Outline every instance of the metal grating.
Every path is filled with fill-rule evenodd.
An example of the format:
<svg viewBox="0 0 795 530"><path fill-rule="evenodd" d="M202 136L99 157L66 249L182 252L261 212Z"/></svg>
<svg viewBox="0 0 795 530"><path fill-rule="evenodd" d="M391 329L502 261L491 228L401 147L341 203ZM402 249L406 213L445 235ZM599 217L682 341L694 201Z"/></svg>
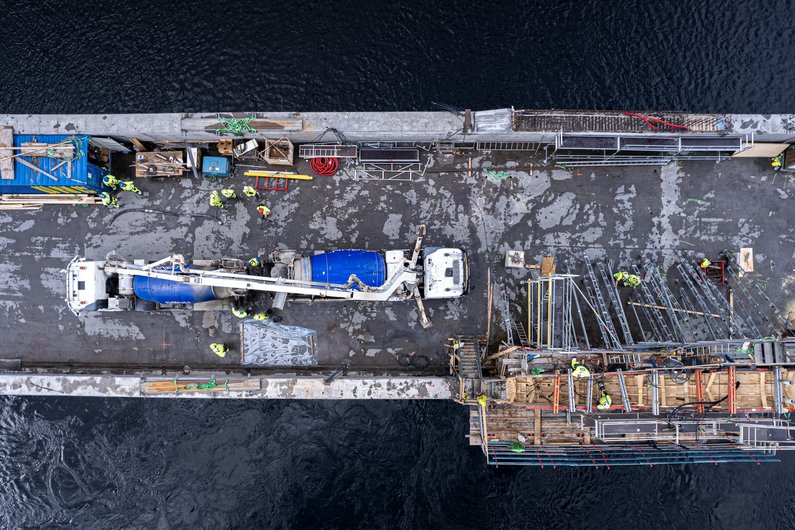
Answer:
<svg viewBox="0 0 795 530"><path fill-rule="evenodd" d="M299 157L303 159L324 158L356 158L358 155L358 149L356 145L326 144L305 144L299 146Z"/></svg>
<svg viewBox="0 0 795 530"><path fill-rule="evenodd" d="M512 114L512 130L517 131L567 132L608 132L612 133L623 132L641 133L648 132L683 132L679 128L667 126L659 122L653 122L657 130L653 129L641 118L614 111L601 112L514 110ZM721 115L695 114L664 112L651 114L637 113L646 116L650 116L681 127L687 127L688 132L724 132L728 121Z"/></svg>
<svg viewBox="0 0 795 530"><path fill-rule="evenodd" d="M511 442L489 442L488 447L490 465L512 465L542 467L600 467L687 464L715 464L728 462L756 464L781 461L768 451L746 450L731 444L702 445L689 448L674 446L670 448L638 447L634 448L594 445L589 446L585 445L569 448L550 446L522 446L522 452L513 452Z"/></svg>
<svg viewBox="0 0 795 530"><path fill-rule="evenodd" d="M476 149L490 151L496 150L501 151L534 151L539 148L539 144L530 142L476 142Z"/></svg>

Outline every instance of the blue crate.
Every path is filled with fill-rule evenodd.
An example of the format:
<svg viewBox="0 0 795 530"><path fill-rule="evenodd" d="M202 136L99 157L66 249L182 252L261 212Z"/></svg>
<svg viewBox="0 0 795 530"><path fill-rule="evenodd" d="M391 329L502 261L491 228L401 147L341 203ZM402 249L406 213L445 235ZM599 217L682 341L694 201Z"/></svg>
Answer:
<svg viewBox="0 0 795 530"><path fill-rule="evenodd" d="M204 176L215 177L226 177L230 176L231 160L229 157L211 157L204 157L202 164L202 172Z"/></svg>

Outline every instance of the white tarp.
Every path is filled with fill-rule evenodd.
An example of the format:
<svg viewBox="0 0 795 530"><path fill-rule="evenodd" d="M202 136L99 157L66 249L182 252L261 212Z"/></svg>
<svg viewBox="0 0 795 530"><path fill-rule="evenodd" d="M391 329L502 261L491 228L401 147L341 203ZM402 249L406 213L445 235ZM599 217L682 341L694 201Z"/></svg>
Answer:
<svg viewBox="0 0 795 530"><path fill-rule="evenodd" d="M317 332L313 329L277 324L269 320L260 321L250 320L245 320L241 325L242 364L257 366L313 366L318 365L315 350Z"/></svg>

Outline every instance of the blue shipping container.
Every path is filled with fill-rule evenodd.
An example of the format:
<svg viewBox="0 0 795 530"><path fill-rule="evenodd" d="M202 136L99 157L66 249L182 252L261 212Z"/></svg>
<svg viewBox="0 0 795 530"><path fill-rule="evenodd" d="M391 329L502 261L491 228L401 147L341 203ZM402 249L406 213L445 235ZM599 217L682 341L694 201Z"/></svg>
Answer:
<svg viewBox="0 0 795 530"><path fill-rule="evenodd" d="M16 160L14 168L14 179L0 179L0 193L5 194L99 194L103 189L102 179L109 171L88 162L88 142L90 137L85 135L74 136L66 135L14 135L14 146L19 147L28 142L54 144L69 142L75 145L74 158L70 164L63 163L65 159L46 157L24 157L25 161L37 167L56 178L51 178L43 173L35 170Z"/></svg>

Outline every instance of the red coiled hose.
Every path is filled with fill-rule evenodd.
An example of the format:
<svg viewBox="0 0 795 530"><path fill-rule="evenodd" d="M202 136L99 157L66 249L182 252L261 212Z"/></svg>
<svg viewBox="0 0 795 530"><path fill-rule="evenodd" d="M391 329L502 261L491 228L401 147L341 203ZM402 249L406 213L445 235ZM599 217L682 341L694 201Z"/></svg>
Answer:
<svg viewBox="0 0 795 530"><path fill-rule="evenodd" d="M337 173L339 165L339 159L332 157L311 158L310 165L312 172L319 176L331 176Z"/></svg>

